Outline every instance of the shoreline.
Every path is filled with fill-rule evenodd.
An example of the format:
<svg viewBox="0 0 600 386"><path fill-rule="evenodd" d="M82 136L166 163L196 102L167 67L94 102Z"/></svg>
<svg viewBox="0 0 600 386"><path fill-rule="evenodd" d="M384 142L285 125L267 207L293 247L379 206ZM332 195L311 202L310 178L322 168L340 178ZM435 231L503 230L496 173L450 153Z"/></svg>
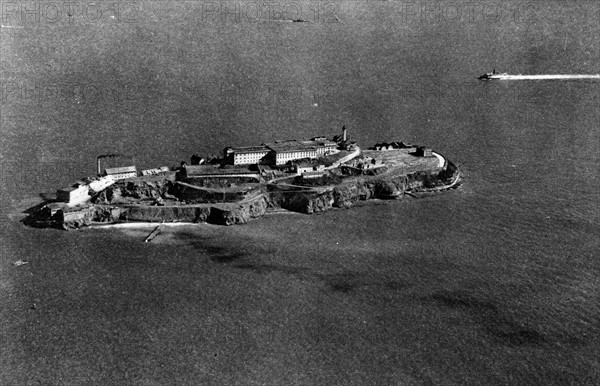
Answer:
<svg viewBox="0 0 600 386"><path fill-rule="evenodd" d="M211 225L207 223L181 222L174 222L170 223L162 222L125 222L123 223L118 223L96 224L90 225L85 228L88 229L97 229L114 228L118 229L123 228L123 229L130 228L151 228L159 226L175 227L192 225L193 226L205 225L206 224Z"/></svg>
<svg viewBox="0 0 600 386"><path fill-rule="evenodd" d="M86 229L123 228L123 229L130 228L150 228L158 226L176 227L187 226L216 225L205 222L187 222L183 221L177 222L158 222L130 221L132 222L108 223L98 223L87 226ZM278 215L302 215L303 213L296 212L285 209L276 209L272 210L268 210L263 216Z"/></svg>
<svg viewBox="0 0 600 386"><path fill-rule="evenodd" d="M283 183L274 183L270 180L233 185L229 189L228 197L215 196L214 192L203 185L188 185L175 175L123 179L97 193L88 203L70 207L55 201L45 201L20 213L21 222L29 226L43 228L50 227L67 230L86 227L98 229L117 228L147 228L162 225L173 227L202 223L221 225L239 225L267 215L299 213L306 214L318 214L337 208L348 209L359 202L377 199L398 199L404 196L412 196L454 188L460 184L461 174L457 166L442 155L429 149L419 155L396 149L364 151L363 159L347 165L352 170L334 169L318 179L300 177ZM362 153L359 147L345 155L344 159L352 160ZM385 165L384 169L373 168L377 161Z"/></svg>

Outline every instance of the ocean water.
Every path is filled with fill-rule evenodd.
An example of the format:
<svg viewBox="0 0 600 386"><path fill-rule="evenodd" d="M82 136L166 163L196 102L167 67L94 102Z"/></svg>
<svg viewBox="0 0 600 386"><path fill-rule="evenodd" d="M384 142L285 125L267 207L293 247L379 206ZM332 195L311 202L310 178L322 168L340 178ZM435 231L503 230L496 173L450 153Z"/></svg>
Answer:
<svg viewBox="0 0 600 386"><path fill-rule="evenodd" d="M246 2L145 2L120 12L121 23L105 8L97 22L82 18L17 22L4 7L0 44L2 56L1 152L2 256L0 279L2 296L2 384L8 384L344 384L598 384L599 285L599 190L599 81L530 81L480 82L475 77L494 69L513 74L597 74L600 55L596 2L457 3L458 9L430 2L282 2L284 18L303 18L310 23L281 22L275 8L254 19ZM133 156L139 168L172 165L194 154L218 153L225 145L253 145L271 140L337 134L345 124L351 138L365 147L385 139L427 144L460 165L466 177L461 189L420 199L370 202L320 215L274 214L240 227L220 227L202 224L168 229L150 243L142 243L150 229L89 229L81 232L29 229L18 223L22 211L38 202L37 196L94 172L96 155L118 151ZM15 260L30 262L15 268Z"/></svg>

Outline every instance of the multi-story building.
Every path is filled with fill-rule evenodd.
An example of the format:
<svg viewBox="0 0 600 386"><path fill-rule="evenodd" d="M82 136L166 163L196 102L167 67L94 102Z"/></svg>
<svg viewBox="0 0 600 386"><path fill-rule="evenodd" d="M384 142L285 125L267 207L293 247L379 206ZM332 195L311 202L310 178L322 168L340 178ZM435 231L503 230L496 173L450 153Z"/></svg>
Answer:
<svg viewBox="0 0 600 386"><path fill-rule="evenodd" d="M271 150L264 145L262 146L240 147L229 147L224 150L224 156L228 163L236 165L245 164L256 164L260 163L263 159Z"/></svg>
<svg viewBox="0 0 600 386"><path fill-rule="evenodd" d="M130 178L135 177L137 177L137 170L135 166L126 166L124 167L106 168L104 174L113 176L114 178L118 180Z"/></svg>
<svg viewBox="0 0 600 386"><path fill-rule="evenodd" d="M265 143L260 146L242 147L229 147L224 149L224 157L227 163L235 165L252 164L261 164L282 165L297 159L316 158L339 152L337 143L333 141L328 140L324 137L316 137L309 140L291 140L277 141L270 143Z"/></svg>
<svg viewBox="0 0 600 386"><path fill-rule="evenodd" d="M297 141L306 146L315 148L317 152L317 156L322 156L339 152L337 143L323 138L324 137L319 137L309 140Z"/></svg>
<svg viewBox="0 0 600 386"><path fill-rule="evenodd" d="M316 158L319 156L315 147L302 144L300 141L292 140L282 141L264 144L271 150L271 162L277 165L282 165L292 160L308 158Z"/></svg>

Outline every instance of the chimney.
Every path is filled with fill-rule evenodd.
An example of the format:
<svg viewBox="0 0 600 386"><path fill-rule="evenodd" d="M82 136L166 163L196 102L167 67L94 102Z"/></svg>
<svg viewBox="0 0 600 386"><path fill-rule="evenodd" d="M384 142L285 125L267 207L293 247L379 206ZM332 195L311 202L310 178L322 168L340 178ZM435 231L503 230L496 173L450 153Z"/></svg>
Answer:
<svg viewBox="0 0 600 386"><path fill-rule="evenodd" d="M97 159L97 173L99 177L101 174L101 160L100 162L101 156L98 156Z"/></svg>
<svg viewBox="0 0 600 386"><path fill-rule="evenodd" d="M345 142L347 141L347 130L344 125L342 128L342 141Z"/></svg>

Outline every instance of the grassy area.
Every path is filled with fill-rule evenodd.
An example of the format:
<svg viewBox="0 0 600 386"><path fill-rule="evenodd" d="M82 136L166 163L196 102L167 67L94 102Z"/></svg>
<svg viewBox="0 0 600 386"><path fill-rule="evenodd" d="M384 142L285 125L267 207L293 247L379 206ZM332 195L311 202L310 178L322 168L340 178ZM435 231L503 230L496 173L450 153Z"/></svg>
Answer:
<svg viewBox="0 0 600 386"><path fill-rule="evenodd" d="M397 168L401 168L403 173L412 173L418 171L437 170L439 161L436 157L419 157L405 153L400 150L377 151L373 150L363 150L363 155L376 159L391 167Z"/></svg>

